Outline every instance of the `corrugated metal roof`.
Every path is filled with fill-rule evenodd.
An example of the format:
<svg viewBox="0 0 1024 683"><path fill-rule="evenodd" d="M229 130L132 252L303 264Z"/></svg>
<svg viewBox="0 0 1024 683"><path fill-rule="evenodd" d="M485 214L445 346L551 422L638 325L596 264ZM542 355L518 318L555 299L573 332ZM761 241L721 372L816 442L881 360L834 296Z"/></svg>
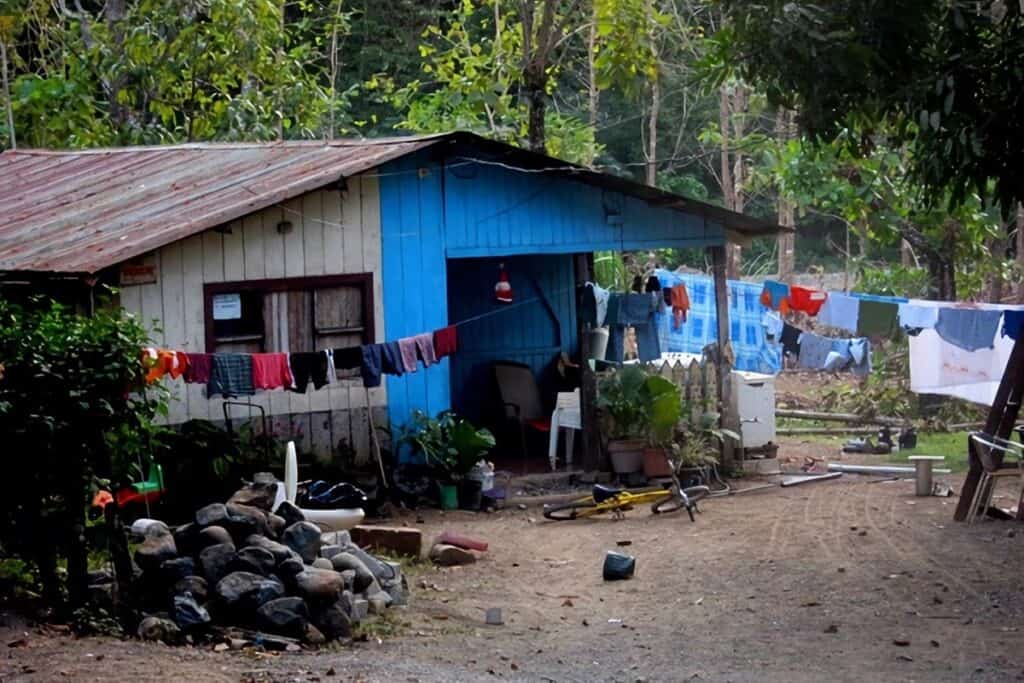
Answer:
<svg viewBox="0 0 1024 683"><path fill-rule="evenodd" d="M17 150L0 153L0 271L93 273L165 245L279 203L445 140L535 167L551 166L552 172L625 193L683 212L702 214L747 234L767 234L777 231L776 226L603 173L597 173L470 134L452 133L442 135L358 140L222 144L214 143L66 151Z"/></svg>
<svg viewBox="0 0 1024 683"><path fill-rule="evenodd" d="M91 273L162 246L321 187L435 143L439 136L427 136L359 141L297 142L254 144L203 144L87 150L63 152L31 150L5 151L0 157L0 271L26 271Z"/></svg>

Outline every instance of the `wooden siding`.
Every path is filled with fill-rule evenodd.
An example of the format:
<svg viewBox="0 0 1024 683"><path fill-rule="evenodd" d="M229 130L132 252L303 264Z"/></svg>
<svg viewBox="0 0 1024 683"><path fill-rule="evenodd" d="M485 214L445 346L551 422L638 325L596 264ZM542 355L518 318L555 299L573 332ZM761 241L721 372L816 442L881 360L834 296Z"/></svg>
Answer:
<svg viewBox="0 0 1024 683"><path fill-rule="evenodd" d="M154 328L153 343L194 352L205 352L205 335L203 285L207 283L354 273L374 273L374 324L378 341L384 338L385 325L380 238L381 233L379 184L375 174L349 178L347 191L320 190L223 226L164 247L155 253L159 276L157 284L123 287L120 294L121 304ZM298 437L300 449L310 450L315 444L320 454L329 443L333 452L341 438L351 442L361 457L369 455L368 409L373 405L378 420L387 401L384 387L366 392L359 380L345 380L318 391L311 388L304 395L280 390L256 393L251 403L263 407L271 417L274 433ZM223 398L206 399L205 386L168 381L173 394L168 423L175 424L191 419L223 420ZM293 227L289 233L279 235L277 223L288 220ZM234 408L234 417L244 416Z"/></svg>
<svg viewBox="0 0 1024 683"><path fill-rule="evenodd" d="M383 167L380 183L383 257L383 286L387 294L384 309L389 340L431 331L448 325L447 290L444 250L443 184L440 170L423 153L406 157ZM438 365L399 377L387 376L389 416L393 430L405 426L415 409L434 414L450 407L449 360L444 358Z"/></svg>
<svg viewBox="0 0 1024 683"><path fill-rule="evenodd" d="M449 294L449 311L452 320L459 321L486 316L459 327L459 353L452 359L451 384L453 408L472 421L481 422L490 417L497 400L491 368L493 361L508 360L526 364L532 368L546 402L553 402L555 393L550 374L553 362L562 350L572 355L577 349L576 315L573 255L547 255L530 257L511 257L503 259L514 293L514 308L494 301L493 286L498 274L498 259L453 259L448 262Z"/></svg>
<svg viewBox="0 0 1024 683"><path fill-rule="evenodd" d="M721 227L698 216L650 206L646 202L566 178L519 172L495 166L452 162L444 172L446 253L449 258L498 255L589 252L605 250L638 250L672 247L676 248L699 247L722 243L725 234Z"/></svg>

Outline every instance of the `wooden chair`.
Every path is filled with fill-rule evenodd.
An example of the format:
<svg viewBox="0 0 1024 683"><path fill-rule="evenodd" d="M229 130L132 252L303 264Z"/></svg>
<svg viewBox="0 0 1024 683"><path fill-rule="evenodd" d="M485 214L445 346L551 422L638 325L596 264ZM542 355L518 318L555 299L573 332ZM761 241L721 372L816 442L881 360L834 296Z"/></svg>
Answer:
<svg viewBox="0 0 1024 683"><path fill-rule="evenodd" d="M1003 465L997 469L991 470L985 468L982 472L966 521L971 525L980 513L985 514L991 504L995 488L999 481L1010 478L1017 478L1021 486L1018 495L1018 507L1024 500L1024 447L1021 443L1010 441L982 432L973 432L968 436L973 449L999 450L1004 456ZM1008 462L1007 456L1017 462ZM983 464L986 458L981 458Z"/></svg>

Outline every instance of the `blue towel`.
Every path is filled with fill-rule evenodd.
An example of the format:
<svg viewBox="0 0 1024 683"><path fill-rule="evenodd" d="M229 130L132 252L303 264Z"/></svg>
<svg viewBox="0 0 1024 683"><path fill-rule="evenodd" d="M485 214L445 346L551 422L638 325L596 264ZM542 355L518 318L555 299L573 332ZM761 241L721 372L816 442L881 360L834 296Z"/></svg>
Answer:
<svg viewBox="0 0 1024 683"><path fill-rule="evenodd" d="M1003 313L1003 320L1002 335L1010 337L1017 341L1021 329L1024 324L1024 310L1005 310Z"/></svg>
<svg viewBox="0 0 1024 683"><path fill-rule="evenodd" d="M999 310L984 310L964 308L941 308L939 314L935 329L942 339L953 345L971 352L981 349L994 347L994 340L1003 312Z"/></svg>

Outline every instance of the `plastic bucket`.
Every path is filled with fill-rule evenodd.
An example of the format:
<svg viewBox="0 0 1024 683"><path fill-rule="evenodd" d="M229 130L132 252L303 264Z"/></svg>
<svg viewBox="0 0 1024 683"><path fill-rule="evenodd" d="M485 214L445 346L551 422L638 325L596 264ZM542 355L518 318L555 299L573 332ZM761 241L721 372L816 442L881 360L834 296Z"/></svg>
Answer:
<svg viewBox="0 0 1024 683"><path fill-rule="evenodd" d="M439 499L441 510L453 510L458 508L458 490L456 486L451 484L439 484Z"/></svg>
<svg viewBox="0 0 1024 683"><path fill-rule="evenodd" d="M605 360L609 338L609 330L606 328L595 328L590 331L589 343L590 341L590 358L594 360Z"/></svg>

